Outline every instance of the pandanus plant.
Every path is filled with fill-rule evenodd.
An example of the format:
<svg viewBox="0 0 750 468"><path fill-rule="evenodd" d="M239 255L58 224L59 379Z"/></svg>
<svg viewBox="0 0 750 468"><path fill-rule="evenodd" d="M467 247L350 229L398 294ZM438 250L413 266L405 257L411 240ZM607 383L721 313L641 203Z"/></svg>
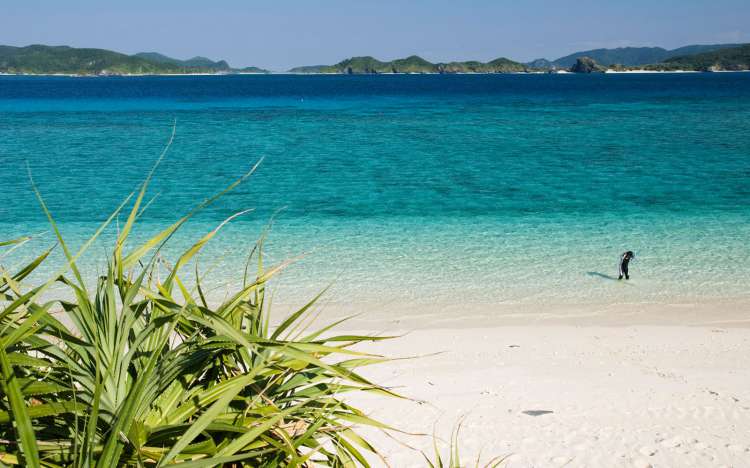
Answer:
<svg viewBox="0 0 750 468"><path fill-rule="evenodd" d="M266 285L286 264L264 267L261 238L251 256L258 272L244 276L243 285L220 304L207 301L196 266L193 281L184 280L183 270L190 266L206 243L233 217L225 221L168 264L161 255L163 246L193 214L249 178L254 169L143 244L129 248L128 241L143 211L145 195L154 170L77 251L70 250L36 187L36 192L66 261L48 280L34 286L27 285L30 274L50 256L47 250L16 272L0 268L0 464L36 467L160 467L170 465L186 467L230 466L368 466L368 460L377 459L376 449L355 430L362 425L387 428L341 399L346 392L374 392L394 396L390 391L363 378L355 371L362 366L383 362L385 358L353 350L352 345L385 337L331 334L340 321L311 332L305 324L320 295L276 325L272 325L266 299ZM89 286L90 277L79 270L79 259L99 236L129 206L128 217L119 231L104 273ZM0 243L0 248L16 248L28 239L18 239Z"/></svg>

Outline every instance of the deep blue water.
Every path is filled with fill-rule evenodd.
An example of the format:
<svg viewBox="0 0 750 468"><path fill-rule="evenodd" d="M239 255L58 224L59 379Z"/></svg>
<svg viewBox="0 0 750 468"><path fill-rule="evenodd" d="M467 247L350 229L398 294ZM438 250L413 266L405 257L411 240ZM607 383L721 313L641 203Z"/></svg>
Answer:
<svg viewBox="0 0 750 468"><path fill-rule="evenodd" d="M255 211L230 227L208 252L218 263L216 277L236 278L242 253L270 217L281 209L271 236L271 255L275 260L300 252L313 252L288 278L289 295L302 297L334 280L339 300L355 302L497 303L678 302L747 297L750 267L750 73L728 74L392 76L243 76L98 78L0 77L0 182L6 201L0 205L0 238L46 230L43 214L30 188L27 165L64 232L79 243L143 178L164 147L176 119L176 138L155 178L152 194L159 194L143 216L147 233L173 219L265 158L257 173L245 184L205 211L175 240L175 250L236 211L255 207ZM590 272L613 273L618 254L628 249L637 251L633 288L620 288ZM36 242L53 243L48 234Z"/></svg>

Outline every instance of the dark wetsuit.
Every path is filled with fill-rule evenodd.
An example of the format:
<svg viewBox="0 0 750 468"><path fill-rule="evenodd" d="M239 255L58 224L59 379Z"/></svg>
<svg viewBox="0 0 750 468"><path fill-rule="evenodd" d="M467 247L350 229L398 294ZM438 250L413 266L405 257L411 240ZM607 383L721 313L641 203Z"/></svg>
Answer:
<svg viewBox="0 0 750 468"><path fill-rule="evenodd" d="M627 251L621 255L620 259L619 268L619 275L618 279L622 279L624 275L626 279L629 279L629 275L628 271L629 261L634 257L634 253L631 251Z"/></svg>

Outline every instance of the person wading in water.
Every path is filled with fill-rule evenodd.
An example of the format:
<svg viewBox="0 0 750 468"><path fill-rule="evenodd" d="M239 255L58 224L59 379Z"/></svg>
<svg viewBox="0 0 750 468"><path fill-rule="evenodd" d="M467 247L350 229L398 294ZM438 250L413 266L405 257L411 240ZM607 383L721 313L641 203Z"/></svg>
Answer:
<svg viewBox="0 0 750 468"><path fill-rule="evenodd" d="M634 259L634 253L631 251L627 251L621 255L619 265L619 275L618 280L622 280L624 274L626 280L629 280L629 274L628 269L630 260Z"/></svg>

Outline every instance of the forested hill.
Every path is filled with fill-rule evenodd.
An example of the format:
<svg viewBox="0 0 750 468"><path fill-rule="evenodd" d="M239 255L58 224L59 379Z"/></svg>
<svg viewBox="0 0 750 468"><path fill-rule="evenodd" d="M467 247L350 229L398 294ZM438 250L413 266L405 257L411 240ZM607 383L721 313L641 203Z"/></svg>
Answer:
<svg viewBox="0 0 750 468"><path fill-rule="evenodd" d="M64 46L31 45L26 47L0 46L0 73L13 74L60 74L83 75L130 74L164 74L197 73L259 72L266 71L252 67L245 69L232 69L226 61L215 62L202 56L184 61L172 58L156 53L141 53L132 56L109 50L93 48L76 48Z"/></svg>
<svg viewBox="0 0 750 468"><path fill-rule="evenodd" d="M671 58L656 66L660 69L673 69L703 71L735 71L750 70L750 43L742 46L692 55Z"/></svg>
<svg viewBox="0 0 750 468"><path fill-rule="evenodd" d="M432 63L418 56L414 55L409 57L390 61L381 61L370 56L353 57L342 61L334 65L325 65L298 67L291 69L291 73L323 73L356 74L403 73L499 73L522 72L527 71L527 67L520 63L504 58L499 58L489 62L470 61L441 63Z"/></svg>
<svg viewBox="0 0 750 468"><path fill-rule="evenodd" d="M568 68L574 65L579 57L588 57L605 66L618 64L625 66L636 66L659 63L677 57L715 51L727 48L737 47L742 44L714 44L712 45L691 45L669 50L659 47L626 47L607 49L597 49L577 52L548 62L550 66L560 68Z"/></svg>

